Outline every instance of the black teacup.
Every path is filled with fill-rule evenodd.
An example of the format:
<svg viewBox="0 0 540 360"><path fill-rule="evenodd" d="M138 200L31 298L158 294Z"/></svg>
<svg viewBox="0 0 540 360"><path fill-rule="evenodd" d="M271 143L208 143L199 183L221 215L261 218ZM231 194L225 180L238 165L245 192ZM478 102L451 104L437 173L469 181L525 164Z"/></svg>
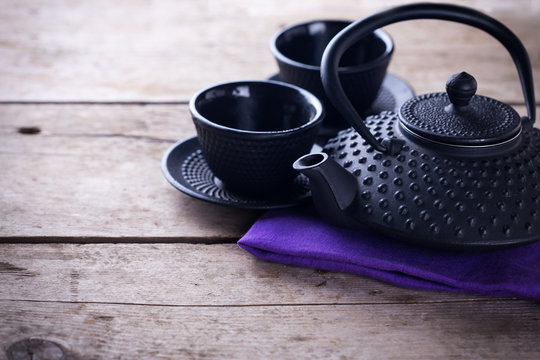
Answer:
<svg viewBox="0 0 540 360"><path fill-rule="evenodd" d="M202 90L191 99L189 106L205 159L213 173L229 191L256 197L267 197L279 191L285 191L292 183L297 174L292 167L293 162L304 153L309 152L314 142L324 116L322 103L311 93L294 85L270 81L240 81L220 84Z"/></svg>
<svg viewBox="0 0 540 360"><path fill-rule="evenodd" d="M349 126L339 113L331 104L325 94L320 77L320 66L323 53L327 45L336 34L349 25L350 21L336 20L317 20L291 25L280 30L273 38L271 44L271 50L278 63L280 80L307 89L321 99L326 109L326 114L324 126L333 129L341 129ZM386 74L387 68L393 53L394 46L391 37L384 31L379 29L349 48L342 57L338 71L342 85L352 104L360 114L364 114L376 97Z"/></svg>

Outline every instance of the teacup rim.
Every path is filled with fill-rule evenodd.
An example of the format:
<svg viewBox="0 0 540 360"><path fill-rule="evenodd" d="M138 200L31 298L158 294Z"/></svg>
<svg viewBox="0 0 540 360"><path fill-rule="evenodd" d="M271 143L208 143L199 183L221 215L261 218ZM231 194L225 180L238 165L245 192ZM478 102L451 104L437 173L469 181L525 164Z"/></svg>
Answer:
<svg viewBox="0 0 540 360"><path fill-rule="evenodd" d="M209 86L202 89L192 96L189 102L189 108L191 115L201 123L209 127L234 134L243 135L254 135L279 136L302 130L308 129L319 124L323 121L325 114L324 106L319 98L309 91L298 86L279 81L269 80L234 80L220 83ZM264 130L260 131L239 129L222 125L209 120L199 112L195 105L199 97L206 92L221 87L228 86L241 85L246 84L250 85L254 84L265 85L271 84L280 87L286 87L298 92L306 99L308 103L313 105L316 111L310 120L297 127L283 130Z"/></svg>
<svg viewBox="0 0 540 360"><path fill-rule="evenodd" d="M319 66L303 63L292 59L286 56L277 48L276 43L278 38L291 29L316 23L342 23L351 25L354 21L342 19L315 19L301 22L282 27L279 31L275 33L271 40L270 47L272 54L281 62L304 69L316 71L320 71L321 67L319 64ZM366 63L350 66L338 67L338 73L345 73L359 71L371 68L379 64L392 55L395 47L394 42L390 34L382 28L379 28L372 32L383 41L386 46L385 52L372 61Z"/></svg>

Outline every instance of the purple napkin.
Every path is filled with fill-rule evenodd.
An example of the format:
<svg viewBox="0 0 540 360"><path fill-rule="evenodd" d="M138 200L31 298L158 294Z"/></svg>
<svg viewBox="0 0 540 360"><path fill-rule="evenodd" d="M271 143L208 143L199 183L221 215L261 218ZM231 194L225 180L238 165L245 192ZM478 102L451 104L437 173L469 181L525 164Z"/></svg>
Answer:
<svg viewBox="0 0 540 360"><path fill-rule="evenodd" d="M516 297L540 301L540 242L524 246L501 250L478 252L452 252L423 248L387 239L369 231L338 228L325 223L309 206L294 209L272 210L263 215L239 241L239 246L259 258L275 262L325 270L353 273L370 277L400 286L418 289L439 290Z"/></svg>

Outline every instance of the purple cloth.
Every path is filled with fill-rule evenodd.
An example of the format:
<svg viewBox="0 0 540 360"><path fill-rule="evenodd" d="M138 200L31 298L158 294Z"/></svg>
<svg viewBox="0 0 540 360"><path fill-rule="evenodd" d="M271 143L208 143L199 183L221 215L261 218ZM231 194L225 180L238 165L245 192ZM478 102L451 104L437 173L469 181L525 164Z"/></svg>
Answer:
<svg viewBox="0 0 540 360"><path fill-rule="evenodd" d="M418 289L439 290L501 296L517 297L531 300L540 301L540 242L528 245L507 249L481 252L451 252L424 248L387 239L368 231L345 229L331 226L318 217L310 207L292 209L272 210L263 215L238 242L239 246L257 257L275 262L325 270L353 273L370 277L400 286Z"/></svg>

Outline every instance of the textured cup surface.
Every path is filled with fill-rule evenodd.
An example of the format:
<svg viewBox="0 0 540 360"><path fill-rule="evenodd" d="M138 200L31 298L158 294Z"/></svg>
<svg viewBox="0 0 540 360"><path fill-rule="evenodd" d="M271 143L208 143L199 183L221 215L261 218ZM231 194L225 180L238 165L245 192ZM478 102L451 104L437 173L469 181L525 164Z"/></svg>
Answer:
<svg viewBox="0 0 540 360"><path fill-rule="evenodd" d="M279 77L281 81L293 84L308 90L317 96L323 103L326 109L325 125L334 128L343 128L349 126L330 102L326 96L320 78L320 64L325 48L334 36L351 23L349 21L335 20L317 20L291 25L280 30L273 38L271 44L271 50L279 66ZM364 114L375 99L385 77L394 47L391 37L384 31L379 29L350 47L342 57L338 71L343 88L353 105L360 114Z"/></svg>
<svg viewBox="0 0 540 360"><path fill-rule="evenodd" d="M238 193L262 197L280 190L291 184L297 174L292 167L292 163L301 155L310 151L324 116L322 103L311 93L293 85L269 81L241 81L220 84L205 89L196 94L190 101L190 111L194 122L205 159L215 176L230 190Z"/></svg>

